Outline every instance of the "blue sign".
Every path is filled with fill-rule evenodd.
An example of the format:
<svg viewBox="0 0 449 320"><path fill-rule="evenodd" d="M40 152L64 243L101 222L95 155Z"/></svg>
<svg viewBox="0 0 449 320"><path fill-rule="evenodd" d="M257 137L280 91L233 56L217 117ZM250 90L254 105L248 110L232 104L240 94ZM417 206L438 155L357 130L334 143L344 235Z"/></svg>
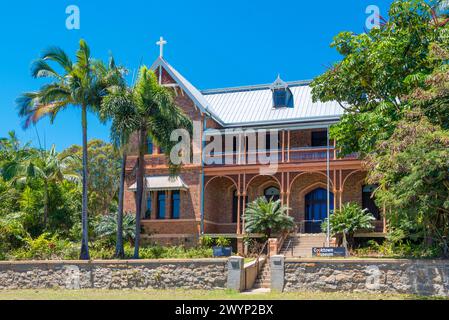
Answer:
<svg viewBox="0 0 449 320"><path fill-rule="evenodd" d="M312 248L312 256L315 257L346 257L346 252L345 248L341 247L316 247Z"/></svg>

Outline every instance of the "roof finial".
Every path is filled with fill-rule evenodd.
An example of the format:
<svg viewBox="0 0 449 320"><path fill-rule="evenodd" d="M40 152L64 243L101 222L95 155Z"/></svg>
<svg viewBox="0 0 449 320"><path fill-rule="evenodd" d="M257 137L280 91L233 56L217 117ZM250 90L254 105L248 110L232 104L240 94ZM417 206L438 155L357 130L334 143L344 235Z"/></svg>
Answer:
<svg viewBox="0 0 449 320"><path fill-rule="evenodd" d="M164 49L164 45L168 44L167 43L167 41L161 36L159 41L156 43L160 48L160 58L163 58Z"/></svg>

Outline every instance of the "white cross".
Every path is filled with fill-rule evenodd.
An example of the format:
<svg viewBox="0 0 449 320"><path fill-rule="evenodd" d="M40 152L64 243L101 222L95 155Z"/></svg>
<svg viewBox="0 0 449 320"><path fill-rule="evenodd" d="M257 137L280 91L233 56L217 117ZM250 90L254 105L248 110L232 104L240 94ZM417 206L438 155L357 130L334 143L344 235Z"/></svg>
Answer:
<svg viewBox="0 0 449 320"><path fill-rule="evenodd" d="M160 45L160 57L163 57L164 45L167 44L167 40L166 42L162 36L161 36L159 41L156 43L159 47Z"/></svg>

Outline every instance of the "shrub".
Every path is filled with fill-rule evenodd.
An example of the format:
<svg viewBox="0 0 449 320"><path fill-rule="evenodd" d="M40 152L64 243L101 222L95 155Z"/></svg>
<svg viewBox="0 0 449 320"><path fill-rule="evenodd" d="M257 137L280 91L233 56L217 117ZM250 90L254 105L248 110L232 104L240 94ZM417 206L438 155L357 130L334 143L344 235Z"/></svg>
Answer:
<svg viewBox="0 0 449 320"><path fill-rule="evenodd" d="M376 219L366 209L362 209L357 203L348 203L343 205L341 210L336 210L330 217L328 222L328 218L323 222L322 227L323 232L327 230L328 223L330 223L330 233L335 236L338 235L342 236L343 240L343 245L347 250L353 246L353 237L355 232L362 229L369 230L373 228L372 221Z"/></svg>
<svg viewBox="0 0 449 320"><path fill-rule="evenodd" d="M95 232L98 238L108 240L111 244L115 244L116 240L117 230L117 213L111 213L101 217L99 222L95 228ZM135 237L135 216L128 214L123 214L123 240L131 242Z"/></svg>
<svg viewBox="0 0 449 320"><path fill-rule="evenodd" d="M205 235L203 235L200 239L200 245L201 247L205 247L207 248L212 247L214 243L214 239L212 237Z"/></svg>
<svg viewBox="0 0 449 320"><path fill-rule="evenodd" d="M224 237L221 237L217 238L215 242L217 246L222 247L226 247L230 246L231 242L230 240Z"/></svg>

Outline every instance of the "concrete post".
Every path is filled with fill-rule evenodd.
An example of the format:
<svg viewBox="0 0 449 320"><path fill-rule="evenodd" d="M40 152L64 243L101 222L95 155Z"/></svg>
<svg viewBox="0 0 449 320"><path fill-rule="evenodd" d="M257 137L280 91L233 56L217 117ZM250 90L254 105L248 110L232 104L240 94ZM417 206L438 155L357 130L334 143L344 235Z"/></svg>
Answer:
<svg viewBox="0 0 449 320"><path fill-rule="evenodd" d="M239 291L243 291L245 289L244 276L244 259L241 257L237 256L233 256L229 258L228 263L228 271L227 288L230 289Z"/></svg>
<svg viewBox="0 0 449 320"><path fill-rule="evenodd" d="M269 255L270 257L278 254L278 239L276 238L272 238L268 239L268 249Z"/></svg>
<svg viewBox="0 0 449 320"><path fill-rule="evenodd" d="M271 290L276 291L282 292L284 288L284 256L282 255L275 255L270 258L271 280Z"/></svg>

